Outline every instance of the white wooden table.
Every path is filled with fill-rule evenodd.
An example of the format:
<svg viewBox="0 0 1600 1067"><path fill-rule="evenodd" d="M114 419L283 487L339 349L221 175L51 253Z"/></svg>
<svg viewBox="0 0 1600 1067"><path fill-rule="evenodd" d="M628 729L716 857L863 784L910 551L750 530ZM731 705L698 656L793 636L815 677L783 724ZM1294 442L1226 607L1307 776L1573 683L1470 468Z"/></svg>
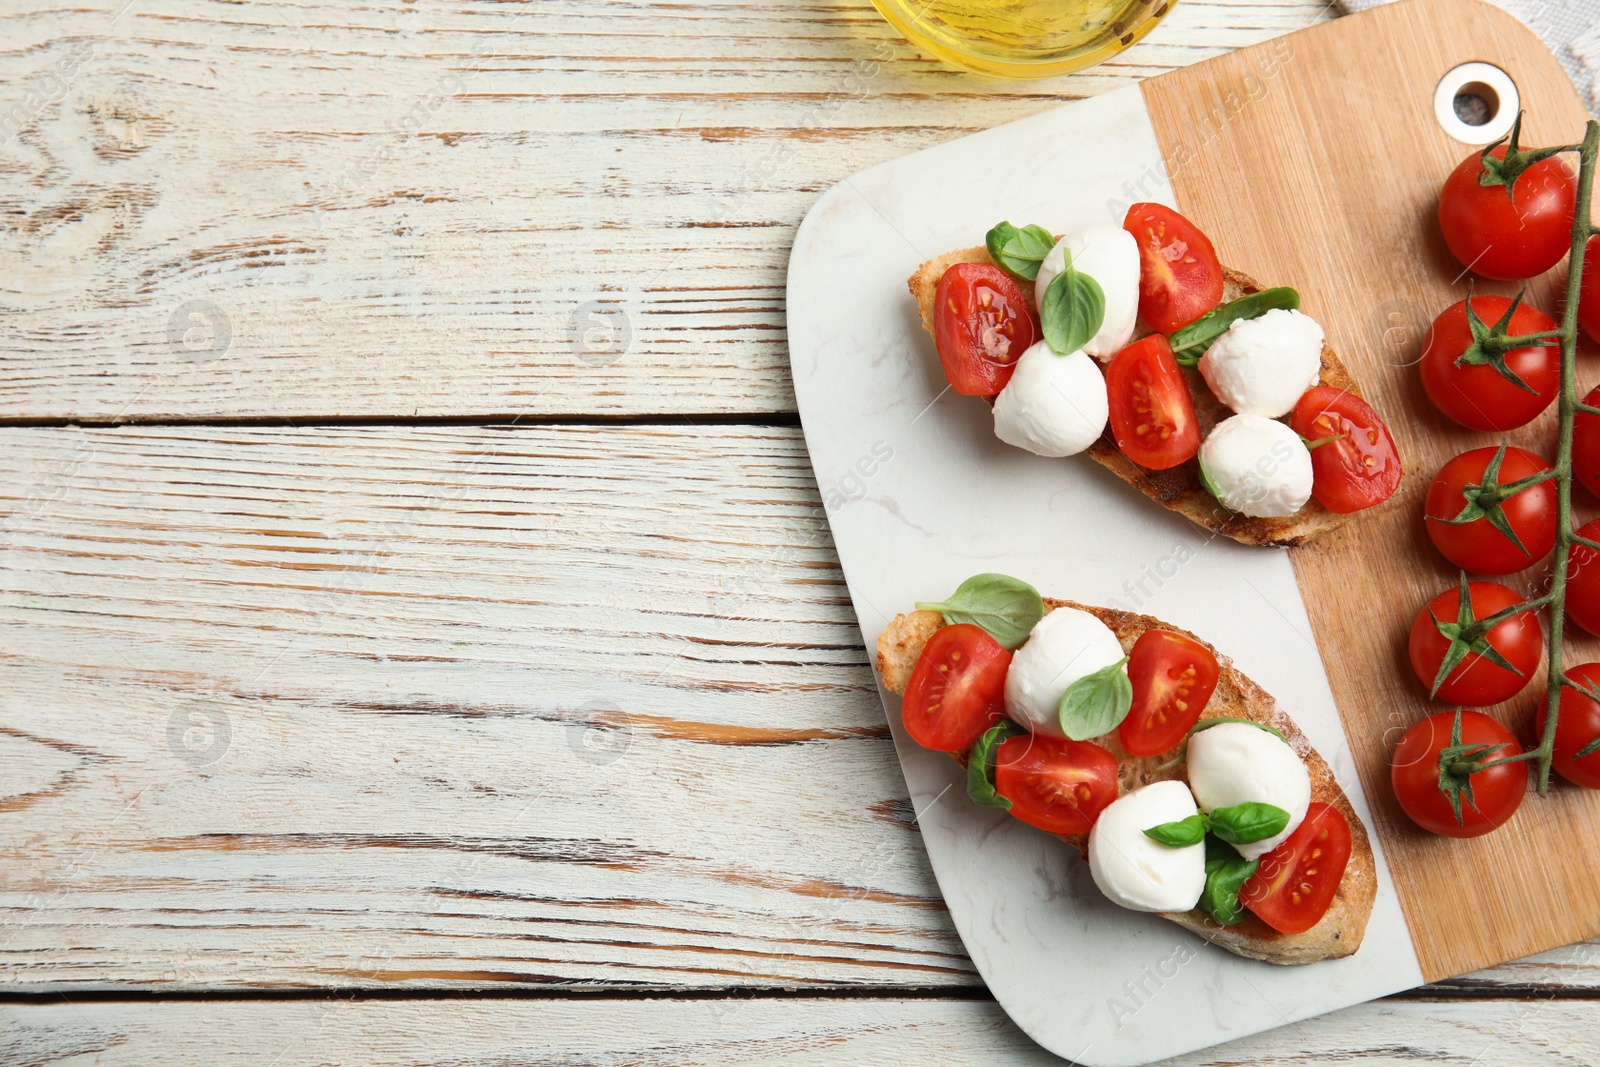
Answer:
<svg viewBox="0 0 1600 1067"><path fill-rule="evenodd" d="M0 2L0 822L0 1064L1045 1063L988 997L952 928L925 860L795 418L784 343L783 270L796 223L823 188L861 167L1327 18L1316 0L1185 0L1148 40L1098 71L1043 83L995 84L940 67L897 40L864 0L227 2L218 0ZM1588 943L1185 1058L1184 1063L1595 1063L1600 950Z"/></svg>

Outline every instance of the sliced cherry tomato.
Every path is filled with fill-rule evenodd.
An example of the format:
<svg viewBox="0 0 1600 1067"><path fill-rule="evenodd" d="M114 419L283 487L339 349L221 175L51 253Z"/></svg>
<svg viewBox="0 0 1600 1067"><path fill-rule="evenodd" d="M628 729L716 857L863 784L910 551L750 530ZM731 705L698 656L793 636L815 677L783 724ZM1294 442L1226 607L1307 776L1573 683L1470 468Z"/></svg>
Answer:
<svg viewBox="0 0 1600 1067"><path fill-rule="evenodd" d="M1389 498L1399 484L1403 469L1389 429L1371 406L1355 395L1327 385L1309 389L1297 402L1291 417L1291 427L1309 442L1333 439L1312 449L1313 496L1332 512L1347 513L1371 507Z"/></svg>
<svg viewBox="0 0 1600 1067"><path fill-rule="evenodd" d="M1168 751L1182 741L1190 728L1197 722L1219 679L1219 665L1213 653L1198 641L1170 630L1150 629L1139 636L1130 652L1128 667L1133 693L1131 709L1117 730L1123 747L1134 756L1154 756Z"/></svg>
<svg viewBox="0 0 1600 1067"><path fill-rule="evenodd" d="M1499 622L1479 640L1511 664L1510 671L1475 650L1469 651L1438 688L1436 698L1449 703L1477 707L1500 703L1516 695L1532 680L1543 651L1543 634L1535 613L1523 610ZM1439 627L1454 628L1458 620L1460 589L1451 589L1435 597L1416 617L1409 635L1409 657L1415 673L1424 686L1431 689L1452 643ZM1491 582L1470 582L1469 603L1473 619L1483 620L1520 602L1522 598L1503 585Z"/></svg>
<svg viewBox="0 0 1600 1067"><path fill-rule="evenodd" d="M1463 266L1485 277L1510 280L1531 278L1554 266L1570 248L1576 200L1576 177L1564 160L1554 156L1533 164L1514 180L1511 195L1503 184L1484 186L1478 181L1484 169L1479 152L1475 152L1460 163L1445 182L1439 202L1439 219L1446 245ZM1490 150L1492 158L1505 158L1505 144Z"/></svg>
<svg viewBox="0 0 1600 1067"><path fill-rule="evenodd" d="M902 719L908 734L922 747L945 752L956 752L968 746L1004 716L1004 685L1012 655L979 626L963 623L943 627L927 642L912 672L902 702Z"/></svg>
<svg viewBox="0 0 1600 1067"><path fill-rule="evenodd" d="M987 396L997 395L1009 380L1022 353L1032 346L1039 336L1032 314L1018 285L999 268L988 264L963 263L950 266L937 285L935 299L935 342L947 380L956 393Z"/></svg>
<svg viewBox="0 0 1600 1067"><path fill-rule="evenodd" d="M1348 821L1338 809L1323 802L1312 802L1302 823L1281 845L1261 857L1256 871L1240 888L1240 901L1274 930L1287 934L1299 934L1315 926L1327 911L1337 893L1351 854L1352 840Z"/></svg>
<svg viewBox="0 0 1600 1067"><path fill-rule="evenodd" d="M1553 550L1556 536L1557 483L1553 480L1532 484L1502 499L1485 477L1501 450L1494 446L1467 451L1449 461L1439 472L1427 493L1424 525L1432 542L1449 561L1470 572L1491 575L1504 575L1519 571L1541 560ZM1491 480L1501 488L1551 471L1546 461L1528 450L1507 447ZM1453 522L1466 514L1470 521ZM1515 539L1503 532L1509 528Z"/></svg>
<svg viewBox="0 0 1600 1067"><path fill-rule="evenodd" d="M1100 814L1118 795L1118 765L1115 756L1097 744L1055 738L1038 733L1007 738L996 751L995 790L1012 803L1011 814L1031 826L1057 834L1087 834Z"/></svg>
<svg viewBox="0 0 1600 1067"><path fill-rule="evenodd" d="M1527 762L1506 763L1464 775L1452 775L1440 759L1441 750L1451 747L1455 713L1443 712L1429 716L1409 729L1391 756L1391 785L1404 812L1421 828L1435 834L1459 838L1480 836L1502 825L1516 812L1527 790ZM1519 748L1513 735L1502 723L1478 711L1461 711L1461 745L1487 746L1476 755L1479 762L1518 754ZM1453 777L1458 787L1463 776L1470 785L1470 799L1465 788L1460 788L1461 816L1458 821L1447 790ZM1442 787L1441 773L1447 774Z"/></svg>
<svg viewBox="0 0 1600 1067"><path fill-rule="evenodd" d="M1574 483L1583 486L1592 494L1600 498L1600 417L1580 412L1575 413L1572 447L1572 464ZM1584 397L1583 402L1592 406L1600 406L1600 386L1596 386ZM1595 261L1595 270L1600 273L1600 256Z"/></svg>
<svg viewBox="0 0 1600 1067"><path fill-rule="evenodd" d="M1493 362L1458 364L1458 360L1480 358L1468 352L1476 345L1467 314L1466 299L1447 308L1435 319L1424 339L1419 369L1423 386L1435 406L1450 419L1471 429L1499 431L1523 426L1543 411L1556 396L1560 383L1560 352L1555 343L1511 350L1501 356L1506 372L1523 383L1521 386L1501 372ZM1506 336L1518 336L1556 329L1556 324L1546 315L1523 302L1512 315ZM1471 299L1472 310L1486 327L1493 327L1511 306L1512 300L1499 296L1478 296Z"/></svg>
<svg viewBox="0 0 1600 1067"><path fill-rule="evenodd" d="M1580 282L1578 313L1578 320L1582 329L1592 341L1600 344L1600 233L1590 237L1586 245L1584 259L1584 272Z"/></svg>
<svg viewBox="0 0 1600 1067"><path fill-rule="evenodd" d="M1569 551L1567 581L1565 588L1565 608L1567 616L1591 634L1600 635L1600 553L1585 545L1574 542ZM1600 540L1600 518L1581 526L1577 532L1578 536L1592 540Z"/></svg>
<svg viewBox="0 0 1600 1067"><path fill-rule="evenodd" d="M1154 333L1122 349L1109 365L1105 374L1110 404L1110 424L1118 447L1130 460L1148 469L1163 470L1182 464L1196 455L1200 444L1199 427L1190 391L1175 360L1167 337Z"/></svg>
<svg viewBox="0 0 1600 1067"><path fill-rule="evenodd" d="M1551 768L1569 781L1587 789L1600 789L1600 750L1578 755L1600 739L1600 701L1587 693L1564 687L1561 696ZM1566 671L1566 677L1591 692L1600 693L1600 663L1586 663ZM1536 732L1542 738L1547 718L1547 704L1541 700L1536 715Z"/></svg>
<svg viewBox="0 0 1600 1067"><path fill-rule="evenodd" d="M1158 203L1135 203L1128 211L1122 225L1138 242L1141 258L1139 315L1156 331L1168 334L1191 323L1218 305L1222 297L1224 280L1221 264L1209 239L1198 227L1174 210Z"/></svg>

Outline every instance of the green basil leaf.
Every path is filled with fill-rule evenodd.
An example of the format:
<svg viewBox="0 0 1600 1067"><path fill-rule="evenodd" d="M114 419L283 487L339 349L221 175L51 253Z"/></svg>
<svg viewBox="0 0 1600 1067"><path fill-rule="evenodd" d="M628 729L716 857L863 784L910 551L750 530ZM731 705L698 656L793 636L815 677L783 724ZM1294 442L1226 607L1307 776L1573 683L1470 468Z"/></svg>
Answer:
<svg viewBox="0 0 1600 1067"><path fill-rule="evenodd" d="M1246 860L1230 847L1213 836L1206 838L1206 882L1198 905L1222 926L1232 925L1245 918L1245 910L1240 901L1240 892L1243 884L1256 872L1259 860Z"/></svg>
<svg viewBox="0 0 1600 1067"><path fill-rule="evenodd" d="M1198 464L1200 481L1205 489L1223 509L1230 511L1234 510L1224 503L1205 465L1202 461Z"/></svg>
<svg viewBox="0 0 1600 1067"><path fill-rule="evenodd" d="M1191 367L1197 365L1205 350L1236 321L1259 317L1271 309L1296 310L1299 306L1299 295L1293 288L1279 287L1251 293L1215 308L1188 325L1172 333L1169 339L1176 361L1181 365Z"/></svg>
<svg viewBox="0 0 1600 1067"><path fill-rule="evenodd" d="M1197 813L1182 820L1165 823L1144 830L1145 835L1158 843L1170 848L1178 848L1192 846L1198 844L1206 837L1206 820L1202 814Z"/></svg>
<svg viewBox="0 0 1600 1067"><path fill-rule="evenodd" d="M967 773L967 790L970 798L979 805L997 807L1009 810L1012 806L1011 801L997 792L993 781L995 753L1005 739L1027 732L1009 720L1002 720L983 734L974 744L968 756Z"/></svg>
<svg viewBox="0 0 1600 1067"><path fill-rule="evenodd" d="M1253 726L1271 734L1288 744L1288 740L1281 731L1269 725L1245 718L1230 716L1219 716L1214 718L1206 719L1196 723L1188 732L1185 740L1211 727L1225 723L1241 723Z"/></svg>
<svg viewBox="0 0 1600 1067"><path fill-rule="evenodd" d="M1128 658L1123 656L1119 661L1079 679L1068 686L1058 705L1059 722L1065 735L1073 741L1089 740L1107 733L1116 728L1129 712L1132 700L1132 684L1123 668Z"/></svg>
<svg viewBox="0 0 1600 1067"><path fill-rule="evenodd" d="M1247 802L1211 811L1208 817L1212 832L1223 841L1236 845L1246 844L1270 838L1280 833L1287 827L1290 817L1287 811L1277 806L1261 802Z"/></svg>
<svg viewBox="0 0 1600 1067"><path fill-rule="evenodd" d="M1042 262L1056 243L1055 237L1045 228L1035 225L1029 225L1019 229L1008 222L1000 222L986 234L986 247L992 259L1003 269L1013 276L1026 281L1035 281Z"/></svg>
<svg viewBox="0 0 1600 1067"><path fill-rule="evenodd" d="M1065 355L1078 351L1097 334L1104 321L1105 297L1100 285L1091 277L1073 270L1069 254L1064 269L1047 286L1039 311L1043 335L1050 348L1058 354Z"/></svg>
<svg viewBox="0 0 1600 1067"><path fill-rule="evenodd" d="M1043 601L1037 590L1021 580L1000 574L986 573L967 579L946 601L934 603L919 602L914 606L919 610L928 610L940 612L947 624L970 623L981 627L1006 649L1014 650L1023 644L1044 613Z"/></svg>

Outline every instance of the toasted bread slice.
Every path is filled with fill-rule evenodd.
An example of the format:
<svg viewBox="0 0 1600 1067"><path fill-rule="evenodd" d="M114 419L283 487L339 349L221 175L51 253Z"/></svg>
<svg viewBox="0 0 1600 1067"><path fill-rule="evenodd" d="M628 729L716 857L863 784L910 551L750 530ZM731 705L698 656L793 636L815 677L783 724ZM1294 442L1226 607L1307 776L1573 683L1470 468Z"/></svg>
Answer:
<svg viewBox="0 0 1600 1067"><path fill-rule="evenodd" d="M1093 613L1116 634L1126 652L1147 628L1169 629L1199 641L1216 655L1220 668L1218 684L1204 712L1204 718L1231 716L1269 725L1281 732L1304 761L1309 772L1313 799L1335 806L1349 822L1352 839L1351 856L1333 902L1321 920L1308 931L1293 935L1279 933L1251 914L1234 926L1221 926L1200 909L1161 915L1235 954L1276 964L1301 964L1351 955L1360 947L1376 895L1377 882L1374 856L1365 828L1324 760L1272 697L1234 667L1229 659L1194 635L1148 616L1045 598L1046 611L1065 606ZM876 666L888 689L902 694L923 647L944 621L937 612L916 611L897 616L878 638ZM1137 757L1126 753L1115 732L1093 740L1118 757L1122 793L1162 779L1186 780L1187 766L1182 763L1165 770L1158 769L1169 757ZM1059 835L1087 859L1088 834Z"/></svg>
<svg viewBox="0 0 1600 1067"><path fill-rule="evenodd" d="M1108 427L1103 437L1088 448L1087 454L1157 503L1183 515L1199 525L1245 544L1288 546L1301 544L1346 523L1352 516L1331 512L1314 498L1293 516L1278 518L1255 518L1227 510L1202 486L1197 459L1163 471L1150 471L1130 461L1116 446ZM934 298L938 282L948 268L958 263L994 264L985 247L981 246L951 252L923 263L907 282L918 305L922 326L933 337ZM1197 370L1184 368L1184 374L1193 397L1202 438L1233 413L1215 398ZM1332 349L1323 344L1320 383L1360 395L1359 387ZM1224 303L1259 290L1263 287L1243 273L1224 268ZM1141 319L1134 338L1151 333ZM1033 306L1032 287L1023 285L1024 297Z"/></svg>

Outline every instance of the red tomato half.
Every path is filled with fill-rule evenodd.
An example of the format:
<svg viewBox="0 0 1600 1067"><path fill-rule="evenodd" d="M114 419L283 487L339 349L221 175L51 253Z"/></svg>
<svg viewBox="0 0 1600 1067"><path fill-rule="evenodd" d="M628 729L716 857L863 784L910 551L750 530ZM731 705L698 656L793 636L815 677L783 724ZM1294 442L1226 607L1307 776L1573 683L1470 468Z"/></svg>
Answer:
<svg viewBox="0 0 1600 1067"><path fill-rule="evenodd" d="M1467 487L1482 485L1486 470L1499 449L1485 446L1456 456L1439 471L1427 494L1424 525L1431 540L1445 557L1462 569L1478 574L1503 575L1519 571L1544 558L1553 549L1556 535L1557 482L1550 480L1526 487L1498 503L1498 508L1522 547L1521 549L1484 515L1462 524L1450 523L1468 507ZM1551 469L1538 455L1519 448L1507 448L1495 481L1503 486Z"/></svg>
<svg viewBox="0 0 1600 1067"><path fill-rule="evenodd" d="M1600 789L1600 750L1579 758L1578 753L1600 738L1600 701L1570 688L1564 688L1561 695L1553 755L1552 768L1567 780L1585 788ZM1587 663L1567 670L1566 677L1590 688L1600 689L1600 663ZM1536 717L1536 730L1541 738L1546 725L1547 705L1541 700Z"/></svg>
<svg viewBox="0 0 1600 1067"><path fill-rule="evenodd" d="M1128 211L1122 225L1138 242L1141 261L1139 314L1154 330L1169 334L1195 320L1218 305L1224 291L1222 266L1209 239L1198 227L1172 209L1157 203L1135 203Z"/></svg>
<svg viewBox="0 0 1600 1067"><path fill-rule="evenodd" d="M1584 273L1580 281L1578 319L1581 327L1591 340L1600 343L1600 233L1590 237L1586 246L1584 258Z"/></svg>
<svg viewBox="0 0 1600 1067"><path fill-rule="evenodd" d="M1333 387L1321 386L1308 390L1295 405L1290 427L1308 441L1335 438L1311 450L1314 480L1313 496L1332 512L1347 513L1371 507L1387 499L1396 489L1403 473L1396 446L1384 422L1370 405L1355 395Z"/></svg>
<svg viewBox="0 0 1600 1067"><path fill-rule="evenodd" d="M1192 397L1165 336L1154 333L1122 349L1108 366L1105 374L1110 404L1110 423L1118 448L1132 461L1148 469L1164 470L1185 462L1198 454L1200 434Z"/></svg>
<svg viewBox="0 0 1600 1067"><path fill-rule="evenodd" d="M1274 930L1287 934L1299 934L1318 924L1337 893L1351 853L1352 841L1348 821L1338 809L1320 801L1309 805L1305 819L1281 845L1261 857L1256 872L1241 886L1240 901Z"/></svg>
<svg viewBox="0 0 1600 1067"><path fill-rule="evenodd" d="M977 625L962 623L943 627L927 642L912 672L902 702L902 719L908 734L922 747L951 753L965 748L1004 716L1004 685L1012 655Z"/></svg>
<svg viewBox="0 0 1600 1067"><path fill-rule="evenodd" d="M1018 285L999 268L988 264L960 263L948 268L937 285L935 299L935 342L947 381L958 394L990 396L998 394L1009 380L1018 359L1039 337L1032 314Z"/></svg>
<svg viewBox="0 0 1600 1067"><path fill-rule="evenodd" d="M1093 743L1059 739L1039 734L1029 734L1006 739L996 751L995 791L1012 802L1011 815L1041 830L1061 834L1088 833L1100 812L1118 796L1118 766L1116 758L1106 749Z"/></svg>
<svg viewBox="0 0 1600 1067"><path fill-rule="evenodd" d="M1583 485L1592 495L1600 496L1600 417L1580 412L1575 413L1572 449L1573 484ZM1600 386L1596 386L1583 399L1584 404L1600 407ZM1600 273L1600 256L1594 264L1596 271Z"/></svg>
<svg viewBox="0 0 1600 1067"><path fill-rule="evenodd" d="M1510 671L1476 652L1468 652L1439 688L1435 697L1447 703L1478 707L1500 703L1518 694L1533 678L1543 651L1543 635L1536 614L1525 610L1502 621L1486 634L1488 644L1515 668ZM1409 658L1415 672L1425 687L1431 688L1451 644L1434 623L1455 624L1460 600L1460 589L1451 589L1435 597L1416 617L1409 635ZM1470 605L1474 619L1484 619L1523 600L1505 586L1493 582L1473 582L1469 584Z"/></svg>
<svg viewBox="0 0 1600 1067"><path fill-rule="evenodd" d="M1576 178L1569 166L1556 156L1530 166L1514 182L1511 196L1504 185L1484 186L1478 182L1483 169L1479 153L1475 152L1460 163L1445 182L1439 204L1439 219L1446 245L1463 266L1485 277L1510 280L1531 278L1554 266L1570 248L1576 201ZM1491 150L1491 157L1503 159L1507 149L1503 144Z"/></svg>
<svg viewBox="0 0 1600 1067"><path fill-rule="evenodd" d="M1481 836L1506 822L1516 811L1527 791L1527 762L1504 764L1470 774L1471 800L1461 793L1461 822L1456 818L1447 795L1440 788L1440 751L1451 744L1454 713L1445 712L1432 715L1411 727L1394 751L1391 761L1391 784L1402 809L1420 828L1439 835L1460 838ZM1517 754L1519 749L1512 734L1502 723L1480 712L1462 711L1462 744L1503 746L1479 759L1486 760Z"/></svg>
<svg viewBox="0 0 1600 1067"><path fill-rule="evenodd" d="M1560 383L1560 352L1553 340L1549 344L1512 350L1503 356L1506 367L1530 388L1524 390L1489 364L1456 366L1456 361L1474 343L1466 312L1467 301L1463 300L1449 307L1436 318L1425 337L1419 366L1423 386L1435 406L1450 419L1471 429L1498 431L1521 427L1542 412L1556 396ZM1523 302L1511 319L1509 337L1554 330L1557 325L1546 315ZM1512 304L1509 298L1498 296L1472 297L1472 309L1487 326L1493 326Z"/></svg>
<svg viewBox="0 0 1600 1067"><path fill-rule="evenodd" d="M1134 756L1154 756L1168 751L1182 741L1190 728L1197 722L1219 679L1219 664L1210 650L1194 639L1171 631L1151 628L1139 636L1130 653L1128 667L1133 693L1131 709L1117 729L1122 746Z"/></svg>
<svg viewBox="0 0 1600 1067"><path fill-rule="evenodd" d="M1567 581L1565 589L1565 608L1567 616L1589 633L1600 635L1600 553L1582 544L1574 543L1569 550ZM1600 518L1586 524L1578 529L1578 535L1591 540L1600 540Z"/></svg>

